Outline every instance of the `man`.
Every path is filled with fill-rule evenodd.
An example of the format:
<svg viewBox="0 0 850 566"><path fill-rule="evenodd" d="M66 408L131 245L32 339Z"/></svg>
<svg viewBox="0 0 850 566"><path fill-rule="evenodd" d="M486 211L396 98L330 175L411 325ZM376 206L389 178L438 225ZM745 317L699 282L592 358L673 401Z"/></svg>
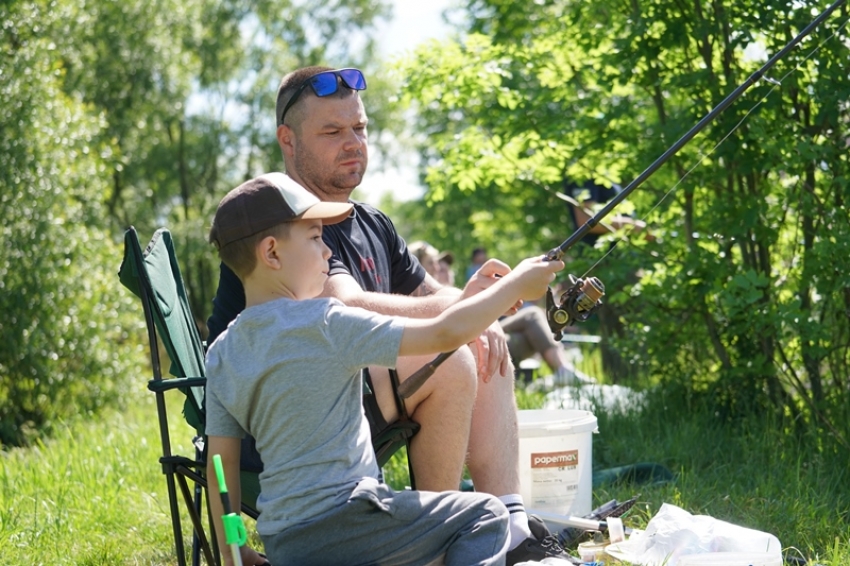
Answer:
<svg viewBox="0 0 850 566"><path fill-rule="evenodd" d="M552 556L568 557L538 519L527 517L519 490L518 438L516 405L513 393L513 375L504 335L496 322L478 341L455 352L405 404L412 418L422 426L412 441L410 457L419 489L431 491L457 490L465 462L477 490L498 496L511 513L508 564ZM368 163L367 116L358 92L367 86L360 70L307 67L286 75L279 86L276 109L277 135L287 174L323 201L345 203L362 180ZM484 289L510 270L504 263L492 260L478 272L462 291L440 286L411 255L389 218L373 207L355 202L351 217L326 229L321 236L333 253L323 296L334 297L346 304L385 314L418 318L435 316L460 299ZM365 410L375 428L398 417L387 369L369 367L367 381L375 395L364 398ZM224 267L209 326L212 340L244 307L244 296L237 278ZM434 357L400 357L397 368L402 381Z"/></svg>

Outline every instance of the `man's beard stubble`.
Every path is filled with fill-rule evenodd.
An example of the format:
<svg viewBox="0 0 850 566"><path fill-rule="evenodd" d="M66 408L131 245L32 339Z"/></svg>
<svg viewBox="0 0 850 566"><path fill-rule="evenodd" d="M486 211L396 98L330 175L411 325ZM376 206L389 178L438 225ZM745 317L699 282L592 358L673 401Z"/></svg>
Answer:
<svg viewBox="0 0 850 566"><path fill-rule="evenodd" d="M351 175L329 173L322 168L320 163L311 152L298 148L294 157L296 173L304 182L309 184L311 189L319 191L325 195L332 196L343 195L347 198L361 183L368 163L363 152L359 150L342 154L336 158L335 164L356 158L364 160L363 169L353 183Z"/></svg>

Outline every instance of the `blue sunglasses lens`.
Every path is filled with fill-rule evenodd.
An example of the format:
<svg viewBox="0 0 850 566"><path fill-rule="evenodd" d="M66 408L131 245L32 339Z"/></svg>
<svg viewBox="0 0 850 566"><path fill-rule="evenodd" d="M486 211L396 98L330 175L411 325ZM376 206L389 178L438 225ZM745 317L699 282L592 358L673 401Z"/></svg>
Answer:
<svg viewBox="0 0 850 566"><path fill-rule="evenodd" d="M321 73L311 78L310 83L316 95L320 97L328 96L336 92L338 87L336 75L332 72L327 72L325 73Z"/></svg>
<svg viewBox="0 0 850 566"><path fill-rule="evenodd" d="M316 95L320 97L328 96L338 91L337 75L343 82L348 88L355 90L364 90L366 86L365 78L359 69L342 69L342 70L322 72L318 74L310 79L310 83Z"/></svg>
<svg viewBox="0 0 850 566"><path fill-rule="evenodd" d="M339 71L338 72L340 77L348 87L354 90L366 90L366 82L362 72L357 69L344 69Z"/></svg>

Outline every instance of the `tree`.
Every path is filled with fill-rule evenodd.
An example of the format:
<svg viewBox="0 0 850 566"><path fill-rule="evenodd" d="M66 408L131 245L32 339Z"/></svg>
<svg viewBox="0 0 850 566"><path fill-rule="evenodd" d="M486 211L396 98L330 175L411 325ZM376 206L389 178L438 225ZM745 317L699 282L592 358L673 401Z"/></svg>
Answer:
<svg viewBox="0 0 850 566"><path fill-rule="evenodd" d="M825 407L842 407L831 395L847 388L848 268L826 259L848 243L846 139L848 76L840 71L846 32L830 20L773 71L782 86L762 83L730 108L629 198L658 238L654 243L631 237L594 269L597 276L623 282L607 299L622 306L628 333L617 345L647 380L681 384L686 391L705 393L726 416L769 410L828 420ZM429 143L422 151L428 165L426 200L434 216L459 214L453 225L469 225L474 233L492 232L494 241L512 238L512 249L548 249L560 242L551 227L563 225L563 209L555 194L565 178L628 183L762 64L750 55L760 46L773 54L813 18L811 6L771 2L673 4L657 1L582 3L556 1L519 4L500 0L467 2L470 32L464 42L420 49L400 70L407 99L417 108ZM580 273L605 254L602 249L570 266ZM640 268L644 276L630 284L624 275Z"/></svg>
<svg viewBox="0 0 850 566"><path fill-rule="evenodd" d="M313 2L217 0L169 0L112 2L91 0L13 0L0 5L0 88L4 101L0 113L0 241L8 251L0 260L0 339L0 443L23 443L73 412L97 409L118 399L127 385L128 368L140 363L141 313L117 280L120 234L131 223L144 235L165 224L174 232L194 312L202 320L217 282L217 260L205 241L210 218L221 196L248 176L279 167L272 114L279 75L287 68L338 58L354 64L366 62L373 52L369 28L388 12L385 3L375 0ZM370 81L370 92L381 91L381 79ZM372 115L381 115L381 104Z"/></svg>
<svg viewBox="0 0 850 566"><path fill-rule="evenodd" d="M106 186L106 169L100 156L106 148L96 142L104 125L78 98L67 96L62 88L63 72L50 33L45 33L64 16L37 3L20 2L0 8L3 25L0 94L5 102L0 109L0 243L5 251L0 259L0 376L0 444L19 444L45 432L71 415L96 409L121 399L132 367L138 363L140 351L129 338L138 327L127 315L130 311L126 298L119 291L115 275L120 252L109 230L104 230L99 208L90 204L99 202Z"/></svg>

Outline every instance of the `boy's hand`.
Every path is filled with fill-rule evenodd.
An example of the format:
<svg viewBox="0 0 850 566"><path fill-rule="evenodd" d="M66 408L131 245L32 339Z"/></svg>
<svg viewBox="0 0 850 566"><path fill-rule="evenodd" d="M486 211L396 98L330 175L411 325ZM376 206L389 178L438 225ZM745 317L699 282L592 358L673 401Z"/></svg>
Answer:
<svg viewBox="0 0 850 566"><path fill-rule="evenodd" d="M243 566L271 566L265 555L261 554L247 545L240 546L240 552ZM228 552L226 558L230 559L232 558Z"/></svg>
<svg viewBox="0 0 850 566"><path fill-rule="evenodd" d="M511 276L520 282L521 299L528 300L536 300L544 295L549 285L555 278L555 273L564 269L565 265L562 260L546 260L544 255L524 260L515 268Z"/></svg>

